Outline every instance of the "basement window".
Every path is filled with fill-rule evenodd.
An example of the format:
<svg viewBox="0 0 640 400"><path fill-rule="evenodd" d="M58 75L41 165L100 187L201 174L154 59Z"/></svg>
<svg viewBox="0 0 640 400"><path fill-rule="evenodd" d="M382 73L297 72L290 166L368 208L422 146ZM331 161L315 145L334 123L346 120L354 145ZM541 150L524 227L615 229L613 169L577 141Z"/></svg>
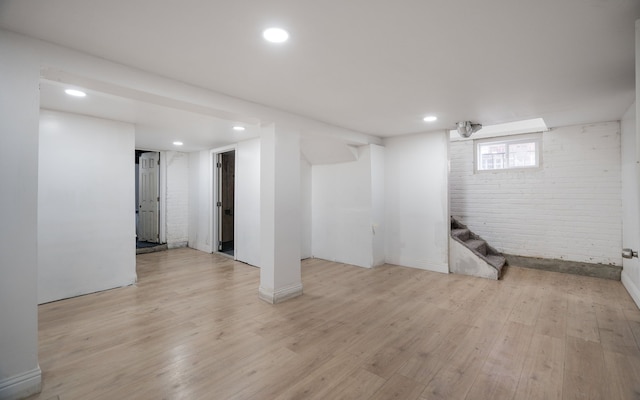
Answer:
<svg viewBox="0 0 640 400"><path fill-rule="evenodd" d="M493 138L478 140L474 140L476 160L476 171L488 171L514 169L538 168L540 165L541 137L538 133L534 135L520 135L498 138Z"/></svg>

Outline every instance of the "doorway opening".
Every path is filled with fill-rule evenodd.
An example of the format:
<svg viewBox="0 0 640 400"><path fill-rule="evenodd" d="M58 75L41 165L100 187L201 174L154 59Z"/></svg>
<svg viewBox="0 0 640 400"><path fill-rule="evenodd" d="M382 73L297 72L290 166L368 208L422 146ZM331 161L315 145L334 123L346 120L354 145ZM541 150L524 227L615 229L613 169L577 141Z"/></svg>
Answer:
<svg viewBox="0 0 640 400"><path fill-rule="evenodd" d="M160 153L151 151L135 150L135 194L136 246L136 253L157 251L161 245L159 228L160 224L159 220L160 200Z"/></svg>
<svg viewBox="0 0 640 400"><path fill-rule="evenodd" d="M216 166L217 176L217 205L218 236L217 251L229 255L233 257L235 255L234 240L234 215L235 193L235 150L217 154Z"/></svg>

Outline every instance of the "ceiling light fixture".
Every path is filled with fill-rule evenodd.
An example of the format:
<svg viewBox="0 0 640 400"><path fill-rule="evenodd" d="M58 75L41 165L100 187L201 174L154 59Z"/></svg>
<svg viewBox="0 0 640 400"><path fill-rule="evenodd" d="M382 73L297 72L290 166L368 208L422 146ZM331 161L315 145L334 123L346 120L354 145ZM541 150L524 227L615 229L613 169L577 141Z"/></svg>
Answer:
<svg viewBox="0 0 640 400"><path fill-rule="evenodd" d="M245 129L245 127L241 126L234 126L233 129L235 131L244 131Z"/></svg>
<svg viewBox="0 0 640 400"><path fill-rule="evenodd" d="M422 119L426 122L433 122L437 120L437 117L432 115L428 116L427 116Z"/></svg>
<svg viewBox="0 0 640 400"><path fill-rule="evenodd" d="M534 119L522 120L490 125L483 125L482 128L475 136L481 138L504 136L517 135L517 134L530 133L545 132L549 130L542 118L532 118ZM457 125L456 123L456 128L449 131L450 139L453 140L461 140L458 138L463 138L458 132Z"/></svg>
<svg viewBox="0 0 640 400"><path fill-rule="evenodd" d="M174 140L173 145L178 146L182 146L183 144L184 143L179 141L175 141Z"/></svg>
<svg viewBox="0 0 640 400"><path fill-rule="evenodd" d="M476 132L481 129L482 129L482 125L481 124L473 123L470 121L462 121L457 123L457 130L460 136L464 138L467 138L471 136L471 134Z"/></svg>
<svg viewBox="0 0 640 400"><path fill-rule="evenodd" d="M272 43L282 43L287 41L289 37L289 33L284 29L278 28L272 27L274 28L269 28L263 31L263 38L268 41Z"/></svg>
<svg viewBox="0 0 640 400"><path fill-rule="evenodd" d="M66 89L65 92L67 94L76 97L85 97L86 95L86 93L82 91L74 89Z"/></svg>

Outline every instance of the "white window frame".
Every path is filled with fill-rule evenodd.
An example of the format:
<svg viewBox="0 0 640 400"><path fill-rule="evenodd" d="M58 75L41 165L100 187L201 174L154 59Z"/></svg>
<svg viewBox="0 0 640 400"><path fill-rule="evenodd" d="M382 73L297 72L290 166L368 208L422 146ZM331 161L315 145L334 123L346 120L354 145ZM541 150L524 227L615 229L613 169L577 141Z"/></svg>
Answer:
<svg viewBox="0 0 640 400"><path fill-rule="evenodd" d="M531 170L540 169L542 165L542 133L536 133L534 134L527 134L507 136L496 137L484 139L478 139L474 140L474 173L499 172L518 170ZM535 165L529 166L507 166L503 168L491 169L482 169L480 163L482 159L480 152L482 146L504 144L507 149L508 149L510 145L522 143L531 143L535 143ZM506 159L508 163L508 154Z"/></svg>

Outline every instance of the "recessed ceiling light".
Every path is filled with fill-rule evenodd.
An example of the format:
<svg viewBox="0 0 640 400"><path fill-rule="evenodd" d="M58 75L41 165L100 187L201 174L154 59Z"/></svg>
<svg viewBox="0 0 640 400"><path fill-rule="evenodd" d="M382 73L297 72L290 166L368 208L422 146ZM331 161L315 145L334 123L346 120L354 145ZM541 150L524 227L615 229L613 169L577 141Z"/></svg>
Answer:
<svg viewBox="0 0 640 400"><path fill-rule="evenodd" d="M437 117L432 115L428 116L427 116L422 119L426 122L433 122L437 120Z"/></svg>
<svg viewBox="0 0 640 400"><path fill-rule="evenodd" d="M269 28L263 31L263 38L268 41L274 43L282 43L288 40L290 34L286 30L279 28Z"/></svg>
<svg viewBox="0 0 640 400"><path fill-rule="evenodd" d="M234 126L233 129L235 131L244 131L245 129L245 127L241 126Z"/></svg>
<svg viewBox="0 0 640 400"><path fill-rule="evenodd" d="M65 92L66 94L77 97L85 97L86 95L86 93L82 91L74 89L66 89Z"/></svg>
<svg viewBox="0 0 640 400"><path fill-rule="evenodd" d="M183 144L184 143L179 141L175 141L174 140L173 145L178 146L182 146Z"/></svg>

